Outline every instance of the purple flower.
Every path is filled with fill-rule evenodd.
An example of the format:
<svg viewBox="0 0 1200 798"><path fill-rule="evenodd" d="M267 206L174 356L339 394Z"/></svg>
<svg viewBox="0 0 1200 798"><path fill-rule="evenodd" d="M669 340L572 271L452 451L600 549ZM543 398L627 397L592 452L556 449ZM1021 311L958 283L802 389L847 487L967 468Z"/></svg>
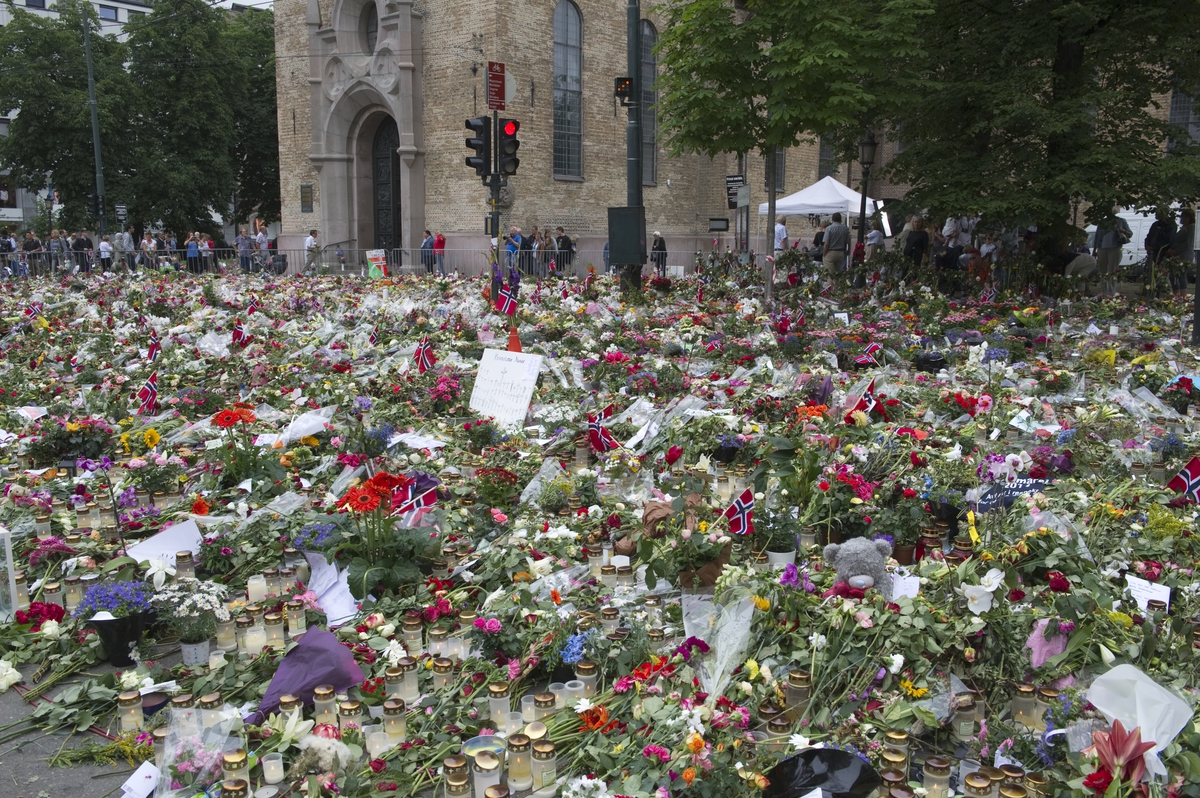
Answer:
<svg viewBox="0 0 1200 798"><path fill-rule="evenodd" d="M794 563L787 563L779 580L779 584L784 587L793 588L799 587L800 583L799 575L799 571Z"/></svg>
<svg viewBox="0 0 1200 798"><path fill-rule="evenodd" d="M1076 626L1074 622L1068 621L1062 621L1059 625L1059 632L1065 634L1069 634L1075 630Z"/></svg>
<svg viewBox="0 0 1200 798"><path fill-rule="evenodd" d="M698 637L690 636L677 648L675 653L681 656L684 661L689 661L694 649L703 654L709 653L710 649L709 645Z"/></svg>

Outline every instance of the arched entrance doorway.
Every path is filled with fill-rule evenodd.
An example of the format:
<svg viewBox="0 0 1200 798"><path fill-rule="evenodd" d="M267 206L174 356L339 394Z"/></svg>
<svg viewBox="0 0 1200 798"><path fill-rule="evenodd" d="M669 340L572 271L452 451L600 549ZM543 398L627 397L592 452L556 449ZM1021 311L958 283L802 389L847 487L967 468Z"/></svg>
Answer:
<svg viewBox="0 0 1200 798"><path fill-rule="evenodd" d="M372 157L374 236L374 248L390 250L402 248L402 237L400 196L399 135L395 120L390 115L381 121L375 133L372 146Z"/></svg>

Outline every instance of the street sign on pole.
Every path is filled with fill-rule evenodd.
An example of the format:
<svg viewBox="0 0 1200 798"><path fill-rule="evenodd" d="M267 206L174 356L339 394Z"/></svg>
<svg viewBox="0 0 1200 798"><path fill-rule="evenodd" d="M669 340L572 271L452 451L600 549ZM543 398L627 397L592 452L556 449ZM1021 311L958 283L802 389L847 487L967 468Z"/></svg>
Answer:
<svg viewBox="0 0 1200 798"><path fill-rule="evenodd" d="M487 102L489 110L498 111L506 110L506 72L504 63L496 62L488 62L487 85Z"/></svg>
<svg viewBox="0 0 1200 798"><path fill-rule="evenodd" d="M127 208L125 204L118 204L114 206L116 218L119 222L124 222L127 218Z"/></svg>
<svg viewBox="0 0 1200 798"><path fill-rule="evenodd" d="M738 207L738 188L745 185L745 176L740 173L735 175L727 175L725 179L727 191L727 205L728 209L736 209Z"/></svg>
<svg viewBox="0 0 1200 798"><path fill-rule="evenodd" d="M738 208L748 208L750 204L750 186L742 185L736 189L736 204Z"/></svg>

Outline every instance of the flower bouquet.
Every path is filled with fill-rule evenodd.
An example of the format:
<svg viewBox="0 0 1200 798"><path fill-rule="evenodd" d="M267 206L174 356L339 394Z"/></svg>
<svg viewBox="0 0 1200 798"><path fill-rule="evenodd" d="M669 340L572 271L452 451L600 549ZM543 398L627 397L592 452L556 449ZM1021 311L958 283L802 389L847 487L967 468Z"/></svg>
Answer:
<svg viewBox="0 0 1200 798"><path fill-rule="evenodd" d="M157 592L153 598L153 605L164 612L165 620L172 631L176 633L183 648L185 665L197 665L207 661L209 641L215 633L217 623L229 621L230 613L223 602L228 592L226 587L217 583L190 578L183 578L174 581Z"/></svg>
<svg viewBox="0 0 1200 798"><path fill-rule="evenodd" d="M149 585L143 582L127 581L97 584L88 589L74 613L75 617L84 620L95 628L103 644L110 663L116 667L124 667L133 663L129 649L138 642L144 630L148 614L153 610L152 593Z"/></svg>
<svg viewBox="0 0 1200 798"><path fill-rule="evenodd" d="M35 465L56 467L65 461L73 462L79 459L98 459L111 451L113 428L102 418L87 417L79 419L68 417L46 417L33 424L32 437L26 444L25 453Z"/></svg>

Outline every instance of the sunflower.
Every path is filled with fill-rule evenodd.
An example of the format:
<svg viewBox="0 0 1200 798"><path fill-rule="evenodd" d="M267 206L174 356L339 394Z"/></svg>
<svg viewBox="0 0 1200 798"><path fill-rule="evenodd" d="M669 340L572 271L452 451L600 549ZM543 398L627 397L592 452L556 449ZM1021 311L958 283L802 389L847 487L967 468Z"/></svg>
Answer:
<svg viewBox="0 0 1200 798"><path fill-rule="evenodd" d="M241 419L237 411L230 409L226 409L218 412L212 419L212 423L218 427L223 428L230 428L236 425Z"/></svg>
<svg viewBox="0 0 1200 798"><path fill-rule="evenodd" d="M151 428L144 431L142 435L142 440L146 447L151 448L155 447L161 440L161 436L155 429Z"/></svg>
<svg viewBox="0 0 1200 798"><path fill-rule="evenodd" d="M339 503L340 507L356 512L363 513L375 510L380 505L380 497L376 492L364 486L358 486L349 490Z"/></svg>

